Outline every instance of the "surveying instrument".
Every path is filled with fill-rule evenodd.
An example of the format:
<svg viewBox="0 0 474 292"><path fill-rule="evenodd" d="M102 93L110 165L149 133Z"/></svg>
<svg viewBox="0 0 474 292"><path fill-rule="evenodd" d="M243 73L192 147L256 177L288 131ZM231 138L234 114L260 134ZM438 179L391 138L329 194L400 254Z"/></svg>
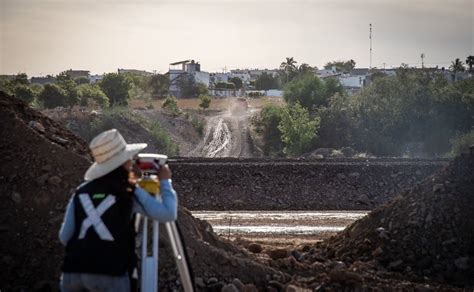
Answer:
<svg viewBox="0 0 474 292"><path fill-rule="evenodd" d="M159 247L159 222L151 219L145 216L139 216L137 219L138 224L142 219L141 267L140 291L145 292L158 292L158 286ZM137 167L140 171L141 175L138 181L138 185L158 200L161 200L160 195L160 184L157 174L161 166L166 164L168 156L160 154L147 154L143 153L138 155L134 162ZM185 292L194 292L194 285L190 273L185 252L177 225L175 221L164 223L174 257L178 270L183 288ZM150 219L152 222L152 240L151 253L148 249L148 226Z"/></svg>

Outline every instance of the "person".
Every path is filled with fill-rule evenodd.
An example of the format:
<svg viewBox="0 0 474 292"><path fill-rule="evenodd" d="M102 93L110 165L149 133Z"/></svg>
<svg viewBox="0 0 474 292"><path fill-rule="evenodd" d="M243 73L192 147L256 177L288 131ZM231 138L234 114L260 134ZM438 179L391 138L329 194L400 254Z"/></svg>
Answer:
<svg viewBox="0 0 474 292"><path fill-rule="evenodd" d="M122 291L127 292L131 290L130 283L129 269L133 266L135 251L135 232L133 218L135 213L141 213L160 222L174 221L177 217L177 196L172 186L170 168L166 165L161 167L158 172L161 200L157 200L135 184L130 178L132 165L132 158L147 146L147 144L127 144L122 136L115 128L100 134L91 141L90 146L91 152L95 161L84 175L85 182L80 185L70 199L59 234L60 241L66 247L60 283L60 287L62 292L85 291Z"/></svg>

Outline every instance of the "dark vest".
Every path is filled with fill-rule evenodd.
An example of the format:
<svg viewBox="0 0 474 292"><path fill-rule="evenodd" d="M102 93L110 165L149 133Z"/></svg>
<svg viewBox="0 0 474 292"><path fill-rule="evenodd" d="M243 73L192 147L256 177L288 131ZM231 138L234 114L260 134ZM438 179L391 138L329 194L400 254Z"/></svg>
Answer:
<svg viewBox="0 0 474 292"><path fill-rule="evenodd" d="M78 273L88 273L121 276L125 274L132 264L134 253L134 231L131 213L133 205L132 198L127 198L123 196L117 196L110 192L110 188L106 185L91 181L78 189L74 195L75 227L75 232L66 247L65 259L62 268L63 272ZM82 238L79 238L84 222L88 217L80 198L80 194L87 194L95 209L109 196L115 197L115 203L108 208L100 215L100 219L104 224L108 232L107 233L112 236L113 240L107 240L101 239L93 225L89 226Z"/></svg>

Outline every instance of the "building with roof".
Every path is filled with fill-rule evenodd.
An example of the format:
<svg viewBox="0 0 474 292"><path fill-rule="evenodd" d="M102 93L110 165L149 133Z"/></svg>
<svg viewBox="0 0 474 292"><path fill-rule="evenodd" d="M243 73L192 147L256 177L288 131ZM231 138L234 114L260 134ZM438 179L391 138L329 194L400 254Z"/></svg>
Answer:
<svg viewBox="0 0 474 292"><path fill-rule="evenodd" d="M191 60L187 60L171 63L168 73L170 81L170 89L169 87L170 94L174 95L177 97L184 97L181 92L180 83L182 80L186 80L186 78L191 78L195 83L199 83L203 84L207 87L209 87L210 79L210 74L207 72L201 71L201 65L193 60L189 59Z"/></svg>

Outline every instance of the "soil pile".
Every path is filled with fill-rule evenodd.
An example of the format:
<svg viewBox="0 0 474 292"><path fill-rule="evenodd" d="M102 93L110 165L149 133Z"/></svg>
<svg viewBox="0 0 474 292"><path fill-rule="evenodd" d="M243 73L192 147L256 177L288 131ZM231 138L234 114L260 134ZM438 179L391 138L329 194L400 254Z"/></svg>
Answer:
<svg viewBox="0 0 474 292"><path fill-rule="evenodd" d="M341 233L313 246L306 245L295 248L287 248L283 255L276 257L269 252L268 265L278 270L292 274L291 283L320 291L363 291L367 290L428 291L462 291L469 287L474 287L474 220L472 211L474 207L474 154L458 157L448 167L419 183L413 188L404 192L390 203L375 210L365 217L355 222ZM250 249L250 244L242 244Z"/></svg>
<svg viewBox="0 0 474 292"><path fill-rule="evenodd" d="M356 222L341 234L329 240L327 246L327 251L336 257L344 259L368 261L373 260L382 267L390 271L402 272L406 275L423 277L432 279L438 282L444 282L458 284L474 284L474 170L474 155L465 155L458 158L443 171L423 181L412 189L401 194L398 198L388 205L375 210L365 218Z"/></svg>
<svg viewBox="0 0 474 292"><path fill-rule="evenodd" d="M0 92L0 150L2 154L0 169L0 194L1 198L0 211L2 215L0 221L0 262L0 289L4 291L19 290L23 287L38 289L45 287L55 287L59 276L63 249L57 238L59 228L70 193L80 181L86 169L90 163L87 145L78 137L57 123L28 107L24 102Z"/></svg>

